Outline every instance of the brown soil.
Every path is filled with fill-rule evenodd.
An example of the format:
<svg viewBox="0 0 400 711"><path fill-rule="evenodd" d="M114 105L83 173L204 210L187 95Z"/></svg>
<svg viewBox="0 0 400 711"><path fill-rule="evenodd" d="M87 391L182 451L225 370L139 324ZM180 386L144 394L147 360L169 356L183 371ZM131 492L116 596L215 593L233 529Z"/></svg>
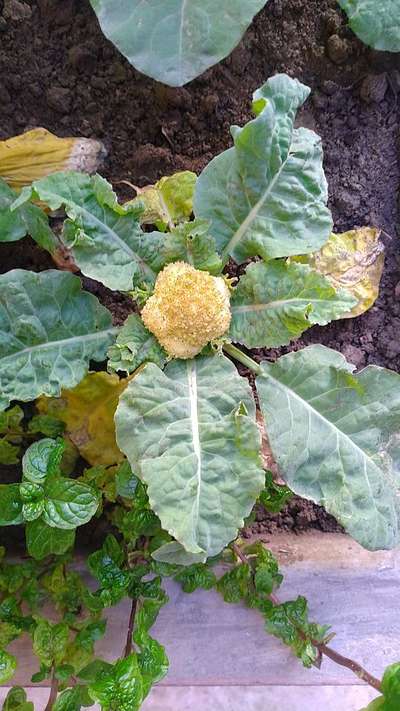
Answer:
<svg viewBox="0 0 400 711"><path fill-rule="evenodd" d="M359 367L372 363L400 370L400 281L397 237L399 169L398 159L400 56L373 52L362 45L345 26L345 18L333 0L271 0L230 58L181 90L166 89L136 72L102 35L87 0L24 0L33 12L29 21L5 19L0 2L0 137L8 137L34 126L43 126L61 135L81 135L103 139L109 152L102 173L114 183L126 179L137 185L149 184L164 174L187 168L199 172L213 156L230 145L229 125L242 124L250 118L250 94L275 72L286 72L311 86L313 93L298 121L321 134L325 151L325 166L330 188L330 203L337 232L366 224L381 227L387 250L386 266L379 299L374 307L362 317L313 329L289 349L293 350L317 341L341 351ZM273 531L277 526L297 530L309 525L330 531L335 524L321 509L295 498L283 514L265 519L259 512L256 527ZM40 270L49 266L48 257L27 241L22 245L0 247L0 272L16 266ZM112 310L119 324L130 310L129 302L87 279L84 284ZM287 350L268 352L269 358Z"/></svg>

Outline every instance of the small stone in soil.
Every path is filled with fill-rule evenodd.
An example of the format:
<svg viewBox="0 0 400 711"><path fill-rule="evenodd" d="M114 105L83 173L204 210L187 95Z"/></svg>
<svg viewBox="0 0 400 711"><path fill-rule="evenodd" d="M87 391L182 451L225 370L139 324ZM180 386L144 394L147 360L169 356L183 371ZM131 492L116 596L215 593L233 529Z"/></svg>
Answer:
<svg viewBox="0 0 400 711"><path fill-rule="evenodd" d="M4 5L3 14L4 18L9 19L13 21L19 22L30 18L32 14L32 10L30 6L25 3L18 0L4 0Z"/></svg>
<svg viewBox="0 0 400 711"><path fill-rule="evenodd" d="M363 79L360 89L360 97L367 103L381 103L384 99L388 86L388 81L386 73L384 73L377 75L373 75L371 74Z"/></svg>
<svg viewBox="0 0 400 711"><path fill-rule="evenodd" d="M327 52L330 59L336 64L341 64L347 61L351 53L351 49L348 41L339 37L338 35L333 35L328 38L327 43Z"/></svg>
<svg viewBox="0 0 400 711"><path fill-rule="evenodd" d="M72 99L72 95L70 90L62 87L53 86L48 90L46 95L47 99L48 106L54 110L62 114L67 114L71 107Z"/></svg>

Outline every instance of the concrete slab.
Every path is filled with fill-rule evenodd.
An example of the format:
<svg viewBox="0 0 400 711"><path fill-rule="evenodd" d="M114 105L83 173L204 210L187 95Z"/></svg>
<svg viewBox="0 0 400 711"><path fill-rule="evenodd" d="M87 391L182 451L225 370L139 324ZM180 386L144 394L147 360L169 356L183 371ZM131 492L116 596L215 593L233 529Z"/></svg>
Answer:
<svg viewBox="0 0 400 711"><path fill-rule="evenodd" d="M357 711L371 701L377 693L372 690L360 686L338 687L293 687L280 686L276 687L259 687L255 689L247 687L159 687L154 689L143 705L141 711L220 711ZM29 700L35 702L35 711L44 711L48 697L48 689L27 689ZM0 689L0 704L4 701L7 690ZM99 706L93 706L91 711L98 711Z"/></svg>
<svg viewBox="0 0 400 711"><path fill-rule="evenodd" d="M264 633L262 620L258 614L239 605L226 605L215 592L200 591L188 596L174 583L169 582L167 587L172 602L162 610L153 635L165 645L171 662L170 675L152 696L145 711L186 711L191 708L224 711L258 710L317 711L358 711L374 694L349 671L326 660L321 669L305 670L284 646ZM315 533L299 536L279 535L265 541L279 558L285 574L285 581L280 593L281 599L289 599L303 593L309 600L311 613L316 622L331 624L337 636L330 644L343 654L355 658L379 678L387 665L400 659L400 621L394 613L398 606L398 592L400 585L400 551L368 553L344 535ZM129 604L124 603L110 611L107 634L98 646L99 654L110 660L119 657L125 641ZM29 643L23 641L13 646L20 662L15 683L29 685L30 676L37 669L29 650ZM304 691L296 702L300 686ZM197 689L196 699L190 700ZM245 700L239 702L240 692Z"/></svg>

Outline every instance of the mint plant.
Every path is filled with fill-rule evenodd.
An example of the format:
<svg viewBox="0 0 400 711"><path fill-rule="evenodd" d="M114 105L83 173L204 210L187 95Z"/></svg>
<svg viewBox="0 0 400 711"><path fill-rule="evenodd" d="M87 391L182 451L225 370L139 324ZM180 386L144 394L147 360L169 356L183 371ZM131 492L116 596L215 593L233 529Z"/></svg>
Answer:
<svg viewBox="0 0 400 711"><path fill-rule="evenodd" d="M165 181L149 188L124 206L103 177L60 172L34 182L11 201L0 204L0 241L22 238L25 230L15 233L13 218L39 201L51 211L64 209L66 217L50 252L68 254L73 268L132 299L132 313L122 327L113 327L111 314L94 296L82 291L79 276L52 270L36 274L16 269L0 277L0 339L1 433L6 446L25 448L28 429L19 402L36 401L40 418L31 429L35 439L25 451L20 479L0 486L0 526L24 525L29 558L19 567L2 557L0 575L0 682L9 682L17 665L7 646L28 632L41 666L33 681L51 680L48 709L79 709L97 702L106 710L135 711L169 667L165 651L149 632L167 598L162 586L163 577L172 577L187 591L216 588L227 603L245 603L262 614L268 631L288 645L305 666L320 665L324 655L347 667L379 691L382 684L367 671L331 648L329 627L310 622L304 597L282 604L275 593L283 579L273 555L259 544L245 546L238 535L257 502L276 512L294 492L320 503L367 549L392 548L400 543L397 471L399 462L400 375L372 365L359 372L338 352L316 345L283 356L275 362L255 360L244 348L273 348L289 344L313 325L359 315L373 303L383 264L378 232L363 230L363 248L371 251L362 280L342 286L341 275L358 244L358 232L333 236L320 138L313 131L294 127L295 114L310 93L306 86L284 75L276 75L254 94L254 118L244 128L232 128L234 146L210 162L198 179L181 173L169 182L177 188L159 200ZM98 462L88 437L94 426L81 409L91 361L105 362L110 375L97 373L107 391L96 434L104 432L107 457ZM95 643L106 630L106 610L126 597L132 601L125 648L112 664L95 657ZM87 557L87 569L98 585L94 592L74 567L72 553L77 528L103 516L110 531L99 549ZM22 689L13 689L4 709L15 703L29 704ZM48 623L40 610L49 601L58 613L58 622ZM235 361L252 373L252 384L238 372ZM115 413L115 444L110 439L108 421ZM229 276L233 259L239 267L240 278ZM91 467L77 467L77 449ZM95 409L88 385L84 407ZM73 441L76 457L66 456Z"/></svg>
<svg viewBox="0 0 400 711"><path fill-rule="evenodd" d="M211 0L170 0L163 2L156 0L149 0L145 3L135 0L89 0L97 16L102 30L132 65L145 74L165 84L181 87L227 56L239 42L256 14L265 6L268 0L224 0L217 4Z"/></svg>

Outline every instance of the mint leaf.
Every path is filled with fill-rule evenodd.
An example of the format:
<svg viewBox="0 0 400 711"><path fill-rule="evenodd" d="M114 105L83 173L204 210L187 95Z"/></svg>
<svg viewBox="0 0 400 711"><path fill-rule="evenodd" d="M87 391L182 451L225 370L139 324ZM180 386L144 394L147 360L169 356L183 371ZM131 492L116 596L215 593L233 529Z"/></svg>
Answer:
<svg viewBox="0 0 400 711"><path fill-rule="evenodd" d="M0 438L0 464L7 465L11 465L18 464L19 461L20 447L11 443L5 438Z"/></svg>
<svg viewBox="0 0 400 711"><path fill-rule="evenodd" d="M0 485L0 526L17 525L23 522L22 509L22 500L20 496L18 484L8 484L4 485Z"/></svg>
<svg viewBox="0 0 400 711"><path fill-rule="evenodd" d="M169 666L169 661L164 648L159 642L148 636L145 642L142 640L142 647L141 651L138 655L138 664L142 676L143 690L143 698L146 698L151 689L152 685L162 680L168 672Z"/></svg>
<svg viewBox="0 0 400 711"><path fill-rule="evenodd" d="M116 476L116 490L118 495L126 499L134 499L139 482L138 478L133 473L129 462L125 461L119 466Z"/></svg>
<svg viewBox="0 0 400 711"><path fill-rule="evenodd" d="M92 706L92 702L88 694L86 687L78 685L72 689L68 689L62 692L58 697L53 707L53 711L80 711L82 707Z"/></svg>
<svg viewBox="0 0 400 711"><path fill-rule="evenodd" d="M34 632L33 639L33 650L43 666L49 668L54 664L58 665L62 662L67 648L69 636L69 629L67 623L61 623L53 624L42 618L38 623Z"/></svg>
<svg viewBox="0 0 400 711"><path fill-rule="evenodd" d="M133 654L123 659L118 660L107 672L102 674L99 679L91 683L88 688L90 694L93 700L100 703L104 711L138 711L143 700L143 682L141 673L136 654Z"/></svg>
<svg viewBox="0 0 400 711"><path fill-rule="evenodd" d="M238 603L242 600L246 599L249 593L249 587L251 584L252 574L249 565L241 563L223 575L217 582L216 586L218 591L222 596L225 602L230 603Z"/></svg>
<svg viewBox="0 0 400 711"><path fill-rule="evenodd" d="M64 530L48 526L41 518L34 521L27 523L25 530L26 532L26 540L27 550L30 555L37 560L41 560L49 555L61 555L67 551L73 546L75 538L75 530Z"/></svg>
<svg viewBox="0 0 400 711"><path fill-rule="evenodd" d="M13 676L16 670L17 662L14 656L3 650L0 650L0 684L6 684Z"/></svg>
<svg viewBox="0 0 400 711"><path fill-rule="evenodd" d="M26 693L24 689L20 687L13 687L8 693L2 707L2 711L34 711L34 707L33 703L27 701L27 697Z"/></svg>
<svg viewBox="0 0 400 711"><path fill-rule="evenodd" d="M47 525L61 529L73 529L86 523L93 517L97 510L99 505L99 499L95 490L90 486L81 482L64 478L59 478L45 483L45 499L43 515L43 520Z"/></svg>
<svg viewBox="0 0 400 711"><path fill-rule="evenodd" d="M55 417L48 415L35 415L30 421L28 425L28 432L35 434L42 434L46 437L55 438L63 434L65 427L65 423Z"/></svg>
<svg viewBox="0 0 400 711"><path fill-rule="evenodd" d="M283 485L279 485L275 483L271 472L267 470L265 478L265 487L259 497L259 501L269 513L278 513L283 509L293 496L293 492L288 487Z"/></svg>
<svg viewBox="0 0 400 711"><path fill-rule="evenodd" d="M268 613L266 617L266 628L267 632L279 638L287 645L291 648L295 655L299 657L305 667L311 667L314 662L318 659L319 653L318 649L315 645L316 642L323 642L330 628L329 626L322 626L308 622L308 609L307 600L303 597L299 596L296 600L283 603L272 608Z"/></svg>
<svg viewBox="0 0 400 711"><path fill-rule="evenodd" d="M37 484L43 484L48 475L59 474L61 461L65 446L62 440L57 441L49 438L46 438L32 444L26 451L22 461L22 466L24 479Z"/></svg>
<svg viewBox="0 0 400 711"><path fill-rule="evenodd" d="M208 590L214 587L217 581L213 571L206 565L200 564L196 564L191 566L186 567L174 576L174 580L180 584L184 592L191 593L200 588Z"/></svg>

